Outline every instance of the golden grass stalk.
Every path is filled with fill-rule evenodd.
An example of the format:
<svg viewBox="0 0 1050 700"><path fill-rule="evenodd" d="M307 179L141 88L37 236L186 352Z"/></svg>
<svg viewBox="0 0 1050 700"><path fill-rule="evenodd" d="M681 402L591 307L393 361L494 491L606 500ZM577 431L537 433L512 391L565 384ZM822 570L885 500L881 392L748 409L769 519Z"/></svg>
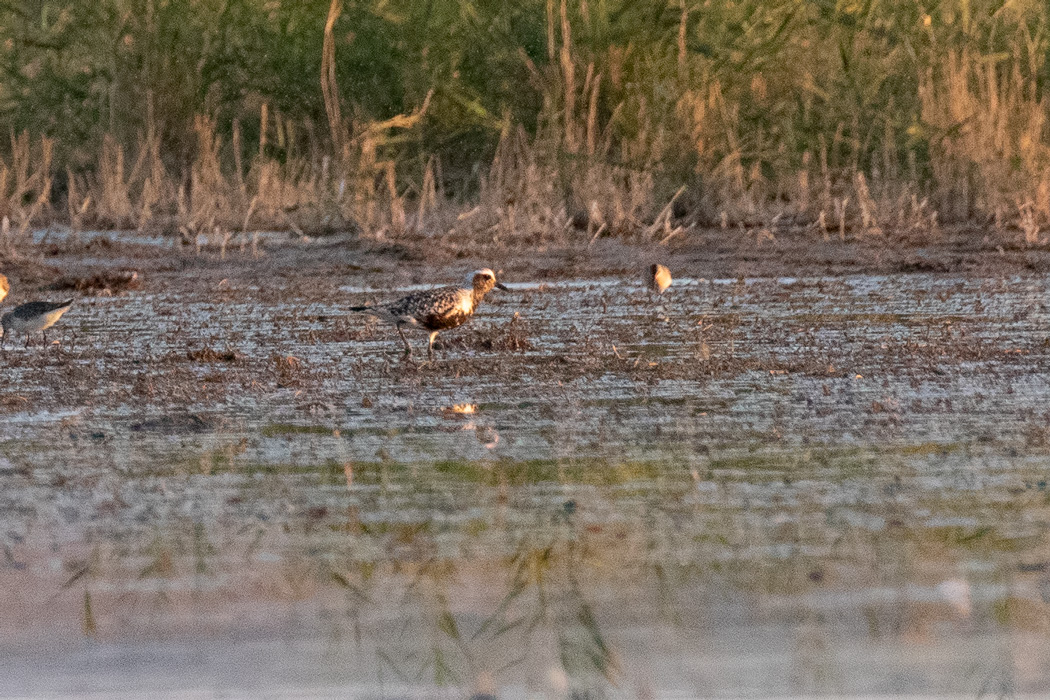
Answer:
<svg viewBox="0 0 1050 700"><path fill-rule="evenodd" d="M344 156L344 133L335 66L335 42L333 34L334 27L342 11L342 0L331 0L324 30L321 67L321 86L325 109L328 118L331 138L337 155Z"/></svg>
<svg viewBox="0 0 1050 700"><path fill-rule="evenodd" d="M990 60L963 49L948 52L943 61L926 69L921 77L919 88L923 124L928 125L932 166L937 184L934 194L938 208L956 220L967 220L975 210L991 213L998 220L1029 220L1028 230L1036 223L1050 221L1050 136L1047 126L1047 115L1050 104L1021 69L1019 57Z"/></svg>
<svg viewBox="0 0 1050 700"><path fill-rule="evenodd" d="M2 243L5 254L16 255L19 247L28 241L30 228L43 222L45 213L49 210L52 184L52 165L55 141L46 137L40 137L37 148L33 149L29 132L11 136L11 155L9 160L0 160L0 219L2 223Z"/></svg>

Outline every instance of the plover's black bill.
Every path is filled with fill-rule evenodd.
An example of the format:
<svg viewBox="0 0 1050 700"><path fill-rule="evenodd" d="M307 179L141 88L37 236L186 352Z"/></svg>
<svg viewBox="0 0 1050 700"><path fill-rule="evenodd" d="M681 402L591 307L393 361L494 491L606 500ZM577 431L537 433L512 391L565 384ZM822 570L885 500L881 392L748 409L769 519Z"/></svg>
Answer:
<svg viewBox="0 0 1050 700"><path fill-rule="evenodd" d="M508 287L503 284L499 282L498 281L495 285L494 284L495 288L500 289L506 291L511 291Z"/></svg>

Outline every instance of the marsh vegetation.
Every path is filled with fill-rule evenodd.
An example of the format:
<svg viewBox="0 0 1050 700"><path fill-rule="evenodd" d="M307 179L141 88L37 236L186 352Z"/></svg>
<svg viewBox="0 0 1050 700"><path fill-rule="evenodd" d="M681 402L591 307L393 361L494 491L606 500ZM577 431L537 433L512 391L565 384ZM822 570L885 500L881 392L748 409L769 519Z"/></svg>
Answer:
<svg viewBox="0 0 1050 700"><path fill-rule="evenodd" d="M550 238L620 236L660 240L702 224L775 235L786 229L807 229L816 237L895 234L935 236L942 224L986 224L1002 241L1036 245L1050 216L1050 127L1047 122L1048 18L1039 0L853 3L818 0L749 0L731 3L541 0L513 3L400 0L393 2L201 0L21 0L0 6L0 130L12 136L0 151L0 210L8 237L48 222L214 235L278 228L310 233L353 230L371 238L415 234L535 243Z"/></svg>

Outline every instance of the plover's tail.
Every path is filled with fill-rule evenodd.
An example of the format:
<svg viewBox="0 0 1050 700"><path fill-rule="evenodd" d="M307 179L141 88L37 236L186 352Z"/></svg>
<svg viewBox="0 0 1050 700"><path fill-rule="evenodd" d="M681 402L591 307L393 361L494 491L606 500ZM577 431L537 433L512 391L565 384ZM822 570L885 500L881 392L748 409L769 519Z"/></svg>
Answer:
<svg viewBox="0 0 1050 700"><path fill-rule="evenodd" d="M361 306L348 307L351 312L357 312L367 314L377 318L389 320L392 318L389 309L383 305L365 305Z"/></svg>

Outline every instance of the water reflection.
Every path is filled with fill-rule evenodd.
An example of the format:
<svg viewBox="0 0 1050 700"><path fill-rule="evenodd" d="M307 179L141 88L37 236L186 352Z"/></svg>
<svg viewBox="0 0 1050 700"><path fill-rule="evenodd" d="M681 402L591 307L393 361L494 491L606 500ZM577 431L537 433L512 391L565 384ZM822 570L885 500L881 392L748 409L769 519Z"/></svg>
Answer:
<svg viewBox="0 0 1050 700"><path fill-rule="evenodd" d="M472 687L486 679L504 692L523 687L555 697L562 693L787 692L806 694L873 692L1035 692L1049 683L1047 575L1046 492L1035 480L989 479L979 488L912 454L826 453L801 463L789 455L756 454L753 467L708 457L709 472L695 477L678 463L514 462L247 464L241 439L229 440L160 475L108 478L100 472L66 478L59 493L33 476L8 477L3 585L7 651L16 655L42 645L77 660L80 635L120 648L134 638L169 644L180 640L297 639L314 640L317 649L295 652L321 665L326 682L364 688ZM63 670L79 678L92 665L83 660ZM1007 461L999 469L1025 476L1025 467Z"/></svg>

